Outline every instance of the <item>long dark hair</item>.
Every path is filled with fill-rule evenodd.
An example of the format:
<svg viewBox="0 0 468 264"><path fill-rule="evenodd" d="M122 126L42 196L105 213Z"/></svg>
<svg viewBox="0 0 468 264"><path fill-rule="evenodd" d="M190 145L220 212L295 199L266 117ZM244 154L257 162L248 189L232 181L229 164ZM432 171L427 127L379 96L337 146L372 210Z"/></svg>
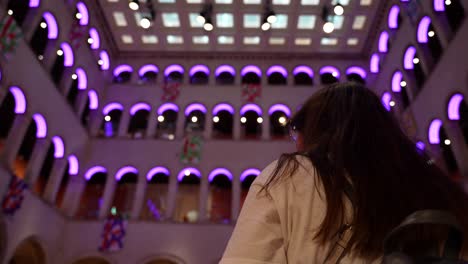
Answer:
<svg viewBox="0 0 468 264"><path fill-rule="evenodd" d="M437 209L450 211L457 217L468 235L468 197L460 187L449 179L443 172L432 163L428 156L418 151L414 144L404 133L395 119L382 105L379 99L372 91L361 85L353 83L343 83L324 88L313 95L302 107L290 121L302 135L304 148L300 153L283 154L279 159L275 170L262 190L266 190L279 179L293 174L300 165L296 158L298 154L308 157L316 170L317 179L315 187L323 186L327 208L325 217L314 237L319 244L326 245L345 222L345 202L346 196L344 190L348 182L352 185L353 193L352 227L353 233L348 245L354 254L365 259L375 259L383 253L383 241L386 234L412 212L423 209Z"/></svg>

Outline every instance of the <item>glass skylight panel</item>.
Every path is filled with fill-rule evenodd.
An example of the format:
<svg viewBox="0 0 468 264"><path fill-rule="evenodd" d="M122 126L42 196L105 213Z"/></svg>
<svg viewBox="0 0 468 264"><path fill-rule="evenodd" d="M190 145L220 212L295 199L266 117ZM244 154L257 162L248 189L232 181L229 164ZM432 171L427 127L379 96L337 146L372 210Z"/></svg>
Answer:
<svg viewBox="0 0 468 264"><path fill-rule="evenodd" d="M189 16L190 26L194 28L202 28L203 26L203 24L198 21L197 18L199 15L199 13L190 13Z"/></svg>
<svg viewBox="0 0 468 264"><path fill-rule="evenodd" d="M193 36L193 38L192 39L194 44L208 44L209 42L209 37L207 36Z"/></svg>
<svg viewBox="0 0 468 264"><path fill-rule="evenodd" d="M358 44L359 40L358 38L349 38L347 41L347 45L352 46L354 46Z"/></svg>
<svg viewBox="0 0 468 264"><path fill-rule="evenodd" d="M118 2L118 0L108 0L108 2Z"/></svg>
<svg viewBox="0 0 468 264"><path fill-rule="evenodd" d="M174 3L177 1L175 0L159 0L159 3Z"/></svg>
<svg viewBox="0 0 468 264"><path fill-rule="evenodd" d="M253 37L244 37L243 42L245 43L243 44L250 45L258 45L260 42L260 37L256 36L251 36Z"/></svg>
<svg viewBox="0 0 468 264"><path fill-rule="evenodd" d="M133 43L133 39L131 35L130 35L125 34L121 36L122 40L122 42L126 44L130 44Z"/></svg>
<svg viewBox="0 0 468 264"><path fill-rule="evenodd" d="M350 0L332 0L332 5L335 5L339 3L340 4L344 6L347 6L348 5Z"/></svg>
<svg viewBox="0 0 468 264"><path fill-rule="evenodd" d="M164 26L167 27L180 27L180 23L178 13L162 13L162 17Z"/></svg>
<svg viewBox="0 0 468 264"><path fill-rule="evenodd" d="M154 44L158 43L158 37L154 35L142 35L142 42L145 44Z"/></svg>
<svg viewBox="0 0 468 264"><path fill-rule="evenodd" d="M220 4L232 4L232 0L216 0L215 3Z"/></svg>
<svg viewBox="0 0 468 264"><path fill-rule="evenodd" d="M311 43L311 39L309 38L296 38L295 41L295 45L302 45L300 46L310 45Z"/></svg>
<svg viewBox="0 0 468 264"><path fill-rule="evenodd" d="M178 35L167 35L167 42L170 44L183 44L183 37Z"/></svg>
<svg viewBox="0 0 468 264"><path fill-rule="evenodd" d="M218 39L218 43L221 44L234 44L234 37L232 36L219 36Z"/></svg>
<svg viewBox="0 0 468 264"><path fill-rule="evenodd" d="M243 0L243 3L246 4L260 4L261 2L261 0Z"/></svg>
<svg viewBox="0 0 468 264"><path fill-rule="evenodd" d="M269 44L272 45L284 45L286 41L284 37L272 37L270 38L269 39Z"/></svg>
<svg viewBox="0 0 468 264"><path fill-rule="evenodd" d="M359 30L363 28L365 24L366 20L366 16L362 15L359 15L355 17L352 27L352 29L357 30Z"/></svg>
<svg viewBox="0 0 468 264"><path fill-rule="evenodd" d="M290 0L274 0L271 2L275 5L288 5L290 4Z"/></svg>
<svg viewBox="0 0 468 264"><path fill-rule="evenodd" d="M272 28L279 29L283 29L287 27L288 21L288 15L284 14L277 14L276 17L277 17L277 21L271 25Z"/></svg>
<svg viewBox="0 0 468 264"><path fill-rule="evenodd" d="M322 38L321 41L321 45L323 45L328 46L337 45L338 41L338 39L336 38Z"/></svg>
<svg viewBox="0 0 468 264"><path fill-rule="evenodd" d="M320 1L320 0L301 0L301 5L318 5Z"/></svg>
<svg viewBox="0 0 468 264"><path fill-rule="evenodd" d="M343 24L344 20L344 16L333 16L332 20L334 25L334 29L337 30L342 29Z"/></svg>
<svg viewBox="0 0 468 264"><path fill-rule="evenodd" d="M315 26L316 16L314 15L300 15L298 19L298 23L297 28L300 29L313 29Z"/></svg>
<svg viewBox="0 0 468 264"><path fill-rule="evenodd" d="M259 28L260 26L261 19L260 15L256 14L244 14L244 27L247 28ZM276 22L278 22L277 20Z"/></svg>
<svg viewBox="0 0 468 264"><path fill-rule="evenodd" d="M230 13L220 13L216 15L216 21L217 27L222 28L231 28L234 26L234 22L233 15Z"/></svg>
<svg viewBox="0 0 468 264"><path fill-rule="evenodd" d="M113 16L116 24L117 26L122 27L127 26L127 22L125 16L123 12L113 12Z"/></svg>
<svg viewBox="0 0 468 264"><path fill-rule="evenodd" d="M361 6L368 6L372 4L372 0L361 0L360 3Z"/></svg>
<svg viewBox="0 0 468 264"><path fill-rule="evenodd" d="M200 0L187 0L187 3L192 4L202 3L204 1Z"/></svg>

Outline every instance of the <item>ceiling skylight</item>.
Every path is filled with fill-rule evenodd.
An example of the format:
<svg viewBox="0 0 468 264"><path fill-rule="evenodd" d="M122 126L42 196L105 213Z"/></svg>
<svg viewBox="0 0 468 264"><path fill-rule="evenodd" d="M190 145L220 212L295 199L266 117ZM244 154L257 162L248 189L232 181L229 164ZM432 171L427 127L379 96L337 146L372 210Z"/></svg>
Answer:
<svg viewBox="0 0 468 264"><path fill-rule="evenodd" d="M288 23L288 15L282 14L277 14L276 17L277 17L277 21L271 25L272 28L281 29L283 29L287 27Z"/></svg>
<svg viewBox="0 0 468 264"><path fill-rule="evenodd" d="M232 4L232 0L216 0L215 3L220 4Z"/></svg>
<svg viewBox="0 0 468 264"><path fill-rule="evenodd" d="M358 44L359 40L358 38L349 38L347 41L347 45L352 46L354 46Z"/></svg>
<svg viewBox="0 0 468 264"><path fill-rule="evenodd" d="M269 39L269 44L272 45L284 45L286 41L284 37L272 37L270 38Z"/></svg>
<svg viewBox="0 0 468 264"><path fill-rule="evenodd" d="M362 15L359 15L355 17L352 27L352 29L356 30L360 30L364 27L366 20L366 16Z"/></svg>
<svg viewBox="0 0 468 264"><path fill-rule="evenodd" d="M321 41L321 45L328 46L337 45L338 41L338 39L336 38L322 38Z"/></svg>
<svg viewBox="0 0 468 264"><path fill-rule="evenodd" d="M162 3L174 3L177 1L175 0L160 0L157 2Z"/></svg>
<svg viewBox="0 0 468 264"><path fill-rule="evenodd" d="M349 5L349 1L351 0L332 0L331 4L334 5L338 4L338 3L344 6L345 6Z"/></svg>
<svg viewBox="0 0 468 264"><path fill-rule="evenodd" d="M243 3L246 4L260 4L261 2L261 0L243 0Z"/></svg>
<svg viewBox="0 0 468 264"><path fill-rule="evenodd" d="M123 12L113 12L113 15L116 25L120 27L123 27L128 25L124 14Z"/></svg>
<svg viewBox="0 0 468 264"><path fill-rule="evenodd" d="M180 27L180 23L178 13L162 13L162 17L163 23L165 27Z"/></svg>
<svg viewBox="0 0 468 264"><path fill-rule="evenodd" d="M154 44L158 43L158 37L154 35L142 35L142 42L145 44Z"/></svg>
<svg viewBox="0 0 468 264"><path fill-rule="evenodd" d="M233 15L230 13L218 13L220 14L216 14L216 21L217 27L222 28L231 28L234 26L234 22Z"/></svg>
<svg viewBox="0 0 468 264"><path fill-rule="evenodd" d="M197 13L190 13L189 16L190 26L194 28L202 28L203 26L203 24L198 21L197 18L200 15Z"/></svg>
<svg viewBox="0 0 468 264"><path fill-rule="evenodd" d="M234 44L234 37L232 36L219 36L218 39L218 43L221 44L225 45L226 44Z"/></svg>
<svg viewBox="0 0 468 264"><path fill-rule="evenodd" d="M252 36L254 37L244 37L244 44L249 45L258 45L260 42L260 37L256 36Z"/></svg>
<svg viewBox="0 0 468 264"><path fill-rule="evenodd" d="M301 5L318 5L320 1L320 0L301 0Z"/></svg>
<svg viewBox="0 0 468 264"><path fill-rule="evenodd" d="M204 1L202 0L187 0L187 3L192 4L202 3Z"/></svg>
<svg viewBox="0 0 468 264"><path fill-rule="evenodd" d="M275 5L288 5L290 4L290 0L274 0L271 2Z"/></svg>
<svg viewBox="0 0 468 264"><path fill-rule="evenodd" d="M167 42L170 44L183 44L183 37L178 35L167 35Z"/></svg>
<svg viewBox="0 0 468 264"><path fill-rule="evenodd" d="M126 44L130 44L133 43L133 39L131 35L128 35L126 34L121 36L122 40L122 42Z"/></svg>
<svg viewBox="0 0 468 264"><path fill-rule="evenodd" d="M368 6L372 4L372 0L361 0L360 3L361 6Z"/></svg>
<svg viewBox="0 0 468 264"><path fill-rule="evenodd" d="M309 38L296 38L295 41L295 45L310 45L311 43L311 39Z"/></svg>
<svg viewBox="0 0 468 264"><path fill-rule="evenodd" d="M256 14L244 14L244 27L247 28L259 28L261 20L260 15Z"/></svg>
<svg viewBox="0 0 468 264"><path fill-rule="evenodd" d="M193 36L193 38L192 39L194 44L208 44L209 42L209 37L207 36Z"/></svg>
<svg viewBox="0 0 468 264"><path fill-rule="evenodd" d="M315 26L316 16L314 15L300 15L298 19L297 29L313 29Z"/></svg>
<svg viewBox="0 0 468 264"><path fill-rule="evenodd" d="M344 20L344 16L333 16L332 19L334 25L334 29L337 30L342 29L343 24Z"/></svg>

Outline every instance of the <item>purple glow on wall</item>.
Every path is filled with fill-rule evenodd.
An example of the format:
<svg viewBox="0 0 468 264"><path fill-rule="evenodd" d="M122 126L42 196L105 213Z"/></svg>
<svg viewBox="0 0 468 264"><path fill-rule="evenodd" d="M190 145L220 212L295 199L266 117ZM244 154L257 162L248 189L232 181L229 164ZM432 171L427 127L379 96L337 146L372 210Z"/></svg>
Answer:
<svg viewBox="0 0 468 264"><path fill-rule="evenodd" d="M81 26L85 26L88 25L89 21L89 17L88 10L86 6L83 2L80 2L76 4L78 11L82 16L80 20L79 19L79 23Z"/></svg>
<svg viewBox="0 0 468 264"><path fill-rule="evenodd" d="M143 66L139 69L138 74L140 77L144 76L147 72L151 72L158 73L159 71L158 67L152 64L148 64Z"/></svg>
<svg viewBox="0 0 468 264"><path fill-rule="evenodd" d="M132 73L133 72L133 68L129 65L123 64L124 65L120 65L115 68L113 73L114 77L116 77L123 73L124 72L128 72Z"/></svg>
<svg viewBox="0 0 468 264"><path fill-rule="evenodd" d="M177 177L177 178L179 182L183 180L183 179L186 175L185 176L186 171L190 172L190 174L192 174L198 177L199 178L201 178L201 174L200 171L192 167L188 167L180 171Z"/></svg>
<svg viewBox="0 0 468 264"><path fill-rule="evenodd" d="M370 69L371 73L378 73L379 71L379 67L380 59L379 55L375 53L371 56L370 65Z"/></svg>
<svg viewBox="0 0 468 264"><path fill-rule="evenodd" d="M108 70L110 67L110 61L109 56L107 52L108 51L102 50L99 55L100 59L102 62L102 64L100 66L101 70Z"/></svg>
<svg viewBox="0 0 468 264"><path fill-rule="evenodd" d="M9 88L9 90L12 94L15 100L15 108L14 110L16 114L24 114L26 110L27 105L25 96L21 89L20 88L16 86L13 86Z"/></svg>
<svg viewBox="0 0 468 264"><path fill-rule="evenodd" d="M400 10L400 9L397 5L393 5L389 12L388 19L388 27L391 29L397 29L399 25L398 24L398 18Z"/></svg>
<svg viewBox="0 0 468 264"><path fill-rule="evenodd" d="M166 103L162 105L158 108L157 113L159 114L157 115L162 115L165 111L170 110L174 110L172 111L178 112L179 110L178 106L172 103Z"/></svg>
<svg viewBox="0 0 468 264"><path fill-rule="evenodd" d="M103 112L104 115L108 115L111 111L116 110L120 110L122 111L124 109L122 105L120 103L114 102L112 103L110 103L104 107Z"/></svg>
<svg viewBox="0 0 468 264"><path fill-rule="evenodd" d="M245 170L240 176L240 180L242 183L245 179L247 177L251 175L259 176L258 175L262 172L258 169L254 168L252 168Z"/></svg>
<svg viewBox="0 0 468 264"><path fill-rule="evenodd" d="M54 158L63 158L65 152L65 148L64 143L61 137L57 136L54 136L52 139L52 141L54 145L54 150L55 150L54 154Z"/></svg>
<svg viewBox="0 0 468 264"><path fill-rule="evenodd" d="M83 68L78 68L77 67L76 72L78 79L78 89L81 90L85 90L87 87L87 75Z"/></svg>
<svg viewBox="0 0 468 264"><path fill-rule="evenodd" d="M61 49L63 50L64 54L64 65L65 67L69 67L73 66L74 62L74 56L73 51L69 44L65 42L61 43Z"/></svg>
<svg viewBox="0 0 468 264"><path fill-rule="evenodd" d="M422 141L418 141L416 144L416 146L419 150L423 151L425 149L425 145Z"/></svg>
<svg viewBox="0 0 468 264"><path fill-rule="evenodd" d="M427 43L428 41L428 33L429 27L431 23L431 20L429 16L426 16L422 18L418 26L417 33L417 41L420 43Z"/></svg>
<svg viewBox="0 0 468 264"><path fill-rule="evenodd" d="M266 73L268 77L269 76L275 72L279 72L285 78L287 78L288 74L286 69L282 66L278 65L274 65L269 68Z"/></svg>
<svg viewBox="0 0 468 264"><path fill-rule="evenodd" d="M185 112L185 116L189 116L192 111L198 110L205 114L207 110L206 111L206 107L199 103L194 103L186 107Z"/></svg>
<svg viewBox="0 0 468 264"><path fill-rule="evenodd" d="M166 77L168 76L173 72L180 72L178 73L183 74L184 72L184 68L180 65L174 64L169 66L165 69L164 73Z"/></svg>
<svg viewBox="0 0 468 264"><path fill-rule="evenodd" d="M327 73L332 74L335 78L339 79L340 76L340 72L336 67L332 66L325 66L321 68L319 72L320 74L321 75Z"/></svg>
<svg viewBox="0 0 468 264"><path fill-rule="evenodd" d="M290 117L291 113L290 109L285 105L283 104L276 104L272 106L271 106L268 112L271 116L274 112L279 111L283 112L288 117Z"/></svg>
<svg viewBox="0 0 468 264"><path fill-rule="evenodd" d="M240 110L240 115L243 116L244 116L245 113L249 111L253 111L255 112L260 116L262 116L262 110L258 105L254 104L245 104Z"/></svg>
<svg viewBox="0 0 468 264"><path fill-rule="evenodd" d="M40 4L40 0L30 0L29 3L29 7L32 8L37 8Z"/></svg>
<svg viewBox="0 0 468 264"><path fill-rule="evenodd" d="M98 108L99 104L98 96L95 90L89 90L88 92L89 102L90 102L89 106L90 110L96 110Z"/></svg>
<svg viewBox="0 0 468 264"><path fill-rule="evenodd" d="M118 170L116 174L115 175L115 179L118 181L120 181L125 174L131 173L139 175L138 174L138 170L135 168L131 166L125 166Z"/></svg>
<svg viewBox="0 0 468 264"><path fill-rule="evenodd" d="M100 37L98 31L94 28L90 28L89 33L90 36L93 41L90 46L91 48L91 49L95 50L100 48Z"/></svg>
<svg viewBox="0 0 468 264"><path fill-rule="evenodd" d="M458 93L456 94L454 94L450 99L447 110L449 120L460 120L460 113L459 108L464 98L462 94Z"/></svg>
<svg viewBox="0 0 468 264"><path fill-rule="evenodd" d="M433 0L434 11L435 10L437 12L444 12L445 10L444 0Z"/></svg>
<svg viewBox="0 0 468 264"><path fill-rule="evenodd" d="M160 166L152 168L148 173L147 172L146 178L149 182L151 180L154 175L161 173L167 175L165 176L169 176L170 175L170 171L167 168Z"/></svg>
<svg viewBox="0 0 468 264"><path fill-rule="evenodd" d="M231 172L225 168L216 168L209 174L208 178L209 182L212 182L214 178L218 175L226 175L232 183L233 177L233 176Z"/></svg>
<svg viewBox="0 0 468 264"><path fill-rule="evenodd" d="M396 71L393 75L392 80L392 91L395 92L401 92L401 82L403 77L401 72L400 71Z"/></svg>
<svg viewBox="0 0 468 264"><path fill-rule="evenodd" d="M438 144L440 143L440 139L439 135L440 129L442 126L442 121L439 119L434 119L431 123L428 130L428 139L430 144Z"/></svg>
<svg viewBox="0 0 468 264"><path fill-rule="evenodd" d="M33 115L33 118L36 124L37 129L36 134L36 138L43 139L41 138L46 138L47 134L47 124L45 118L40 114L37 113Z"/></svg>
<svg viewBox="0 0 468 264"><path fill-rule="evenodd" d="M367 75L367 72L361 67L357 66L350 66L346 71L346 75L355 74L359 75L362 79L366 79Z"/></svg>
<svg viewBox="0 0 468 264"><path fill-rule="evenodd" d="M192 67L189 72L189 75L192 76L196 73L198 72L202 72L206 74L208 77L210 73L210 72L209 68L205 65L196 65Z"/></svg>
<svg viewBox="0 0 468 264"><path fill-rule="evenodd" d="M59 32L57 23L55 17L49 12L45 12L43 15L43 17L47 24L48 34L48 39L57 39L58 37Z"/></svg>
<svg viewBox="0 0 468 264"><path fill-rule="evenodd" d="M382 95L381 100L381 101L383 105L386 109L388 111L392 110L391 109L390 103L391 99L391 94L388 92L386 92Z"/></svg>
<svg viewBox="0 0 468 264"><path fill-rule="evenodd" d="M297 75L299 73L305 73L311 78L313 78L314 74L313 75L313 70L309 67L307 66L302 65L295 67L293 71L293 75Z"/></svg>
<svg viewBox="0 0 468 264"><path fill-rule="evenodd" d="M76 156L74 155L69 155L68 158L69 169L68 171L69 175L74 176L72 175L77 175L79 172L79 162Z"/></svg>
<svg viewBox="0 0 468 264"><path fill-rule="evenodd" d="M409 47L408 47L404 55L404 69L411 70L409 69L414 69L414 65L413 60L415 56L416 52L416 48L412 46L411 46Z"/></svg>
<svg viewBox="0 0 468 264"><path fill-rule="evenodd" d="M85 178L85 180L89 181L95 174L100 173L107 173L107 169L101 166L95 166L87 170L84 176Z"/></svg>
<svg viewBox="0 0 468 264"><path fill-rule="evenodd" d="M234 109L231 105L224 103L223 103L216 105L213 109L213 115L216 116L219 112L225 110L223 111L228 111L229 113L233 115L234 113Z"/></svg>
<svg viewBox="0 0 468 264"><path fill-rule="evenodd" d="M247 73L252 72L256 74L260 77L262 76L262 72L261 72L260 68L254 65L246 65L241 71L241 76L245 76Z"/></svg>
<svg viewBox="0 0 468 264"><path fill-rule="evenodd" d="M233 76L237 75L236 74L234 67L233 67L230 65L220 65L215 71L215 75L216 77L220 75L221 73L226 72L230 73Z"/></svg>
<svg viewBox="0 0 468 264"><path fill-rule="evenodd" d="M379 52L385 53L388 52L388 42L389 36L387 32L386 31L382 31L379 38L379 42L378 46Z"/></svg>
<svg viewBox="0 0 468 264"><path fill-rule="evenodd" d="M130 108L130 113L132 116L136 114L138 111L142 110L151 111L151 106L149 104L141 102L142 103L138 103L132 106L131 110Z"/></svg>

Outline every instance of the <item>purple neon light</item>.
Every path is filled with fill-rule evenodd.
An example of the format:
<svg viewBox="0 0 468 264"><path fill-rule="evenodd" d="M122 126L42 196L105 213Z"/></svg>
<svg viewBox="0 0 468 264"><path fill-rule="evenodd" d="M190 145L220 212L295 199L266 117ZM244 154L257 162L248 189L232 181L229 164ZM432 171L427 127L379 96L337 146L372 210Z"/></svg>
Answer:
<svg viewBox="0 0 468 264"><path fill-rule="evenodd" d="M199 103L194 103L186 107L185 112L185 116L189 116L192 111L198 110L204 113L205 115L206 111L206 107Z"/></svg>
<svg viewBox="0 0 468 264"><path fill-rule="evenodd" d="M110 67L110 61L108 53L104 50L101 51L99 56L103 63L100 66L101 70L108 70Z"/></svg>
<svg viewBox="0 0 468 264"><path fill-rule="evenodd" d="M131 166L125 166L118 170L118 171L115 176L115 179L118 181L120 181L125 174L129 173L138 174L138 170L135 168Z"/></svg>
<svg viewBox="0 0 468 264"><path fill-rule="evenodd" d="M151 111L151 106L149 104L145 103L137 103L130 109L130 113L132 116L136 114L138 111L142 110Z"/></svg>
<svg viewBox="0 0 468 264"><path fill-rule="evenodd" d="M170 75L171 73L175 71L180 73L183 74L184 72L184 70L182 66L180 65L174 64L169 66L165 69L164 73L166 77Z"/></svg>
<svg viewBox="0 0 468 264"><path fill-rule="evenodd" d="M388 43L389 35L386 31L382 31L379 38L379 42L378 46L379 52L385 53L388 52Z"/></svg>
<svg viewBox="0 0 468 264"><path fill-rule="evenodd" d="M231 105L224 103L223 103L216 105L213 109L213 115L216 116L219 112L224 110L229 112L229 113L233 115L234 113L234 109Z"/></svg>
<svg viewBox="0 0 468 264"><path fill-rule="evenodd" d="M409 47L408 47L404 55L404 68L408 70L413 69L414 69L414 65L413 60L415 56L416 52L416 48L412 46L411 46Z"/></svg>
<svg viewBox="0 0 468 264"><path fill-rule="evenodd" d="M395 92L401 92L401 82L403 77L401 72L400 71L396 71L393 75L392 80L392 91Z"/></svg>
<svg viewBox="0 0 468 264"><path fill-rule="evenodd" d="M419 43L427 43L428 41L428 33L429 27L431 23L431 20L429 16L426 16L422 18L418 26L417 35L417 39Z"/></svg>
<svg viewBox="0 0 468 264"><path fill-rule="evenodd" d="M375 54L372 55L370 62L370 69L371 73L378 73L379 71L379 65L380 59L379 55L375 53Z"/></svg>
<svg viewBox="0 0 468 264"><path fill-rule="evenodd" d="M260 116L262 115L262 110L258 105L252 104L246 104L240 109L240 113L242 117L246 112L250 111L254 111L255 112Z"/></svg>
<svg viewBox="0 0 468 264"><path fill-rule="evenodd" d="M69 158L68 159L69 169L68 171L69 175L77 175L79 172L79 162L76 156L75 155L71 155L67 157Z"/></svg>
<svg viewBox="0 0 468 264"><path fill-rule="evenodd" d="M161 166L159 166L152 169L147 173L146 178L149 182L151 180L154 175L161 173L166 174L164 175L168 176L170 175L170 171L166 168Z"/></svg>
<svg viewBox="0 0 468 264"><path fill-rule="evenodd" d="M419 150L423 151L425 149L425 145L422 141L418 141L416 144L416 146Z"/></svg>
<svg viewBox="0 0 468 264"><path fill-rule="evenodd" d="M282 66L278 65L274 65L269 68L266 73L268 77L269 76L274 72L278 72L283 75L284 79L285 77L286 79L288 74L286 69Z"/></svg>
<svg viewBox="0 0 468 264"><path fill-rule="evenodd" d="M350 66L346 71L346 75L355 74L359 75L362 79L366 79L367 75L367 72L361 67L357 66Z"/></svg>
<svg viewBox="0 0 468 264"><path fill-rule="evenodd" d="M29 7L32 8L37 8L40 4L40 0L30 0L29 3Z"/></svg>
<svg viewBox="0 0 468 264"><path fill-rule="evenodd" d="M225 168L216 168L209 174L208 178L209 182L212 182L214 178L218 175L223 174L221 175L226 175L229 179L231 181L233 180L233 176L231 172Z"/></svg>
<svg viewBox="0 0 468 264"><path fill-rule="evenodd" d="M245 170L240 176L240 181L243 182L247 176L253 175L257 176L261 173L259 169L253 168L252 168Z"/></svg>
<svg viewBox="0 0 468 264"><path fill-rule="evenodd" d="M448 116L449 120L460 120L460 115L459 108L464 98L465 97L461 94L457 93L452 96L448 104Z"/></svg>
<svg viewBox="0 0 468 264"><path fill-rule="evenodd" d="M166 103L162 105L158 108L157 113L159 114L157 115L162 115L165 111L170 110L174 110L172 111L178 112L179 110L178 106L172 103Z"/></svg>
<svg viewBox="0 0 468 264"><path fill-rule="evenodd" d="M15 110L14 110L16 114L24 114L26 110L27 102L26 104L26 99L24 94L20 88L16 86L13 86L9 88L9 90L12 94L15 100Z"/></svg>
<svg viewBox="0 0 468 264"><path fill-rule="evenodd" d="M248 73L251 72L255 73L256 74L260 77L262 76L262 72L261 72L260 68L254 65L248 65L244 67L241 71L241 76L243 76Z"/></svg>
<svg viewBox="0 0 468 264"><path fill-rule="evenodd" d="M131 66L129 65L123 64L125 65L120 65L115 68L113 73L114 77L116 77L123 73L124 72L131 72L129 73L133 72L133 70Z"/></svg>
<svg viewBox="0 0 468 264"><path fill-rule="evenodd" d="M437 12L444 12L445 10L444 0L434 0L433 2L434 10Z"/></svg>
<svg viewBox="0 0 468 264"><path fill-rule="evenodd" d="M89 103L90 101L89 106L90 110L95 110L97 109L99 105L98 96L95 90L90 90L88 91Z"/></svg>
<svg viewBox="0 0 468 264"><path fill-rule="evenodd" d="M270 116L271 115L276 111L280 111L286 114L287 117L290 117L291 113L290 109L285 105L283 104L276 104L272 106L271 106L268 112Z"/></svg>
<svg viewBox="0 0 468 264"><path fill-rule="evenodd" d="M187 170L192 174L198 177L199 178L201 178L201 174L200 171L192 167L188 167L190 168L186 168L180 171L177 177L177 178L179 182L182 181L185 176L185 171Z"/></svg>
<svg viewBox="0 0 468 264"><path fill-rule="evenodd" d="M431 123L428 130L428 135L429 143L432 144L438 144L440 143L440 139L439 135L440 129L442 126L442 121L439 119L434 119Z"/></svg>
<svg viewBox="0 0 468 264"><path fill-rule="evenodd" d="M77 68L76 71L76 73L78 77L78 89L81 90L85 90L87 87L87 76L85 70L81 68Z"/></svg>
<svg viewBox="0 0 468 264"><path fill-rule="evenodd" d="M36 124L37 129L36 136L36 137L41 139L46 137L47 135L47 124L45 118L40 114L37 113L33 115L33 118Z"/></svg>
<svg viewBox="0 0 468 264"><path fill-rule="evenodd" d="M389 92L385 92L382 96L381 101L383 105L386 109L388 111L392 110L391 109L390 103L391 99L391 94Z"/></svg>
<svg viewBox="0 0 468 264"><path fill-rule="evenodd" d="M123 106L119 103L115 102L111 103L110 103L104 107L103 112L104 115L108 115L111 111L116 110L121 110L121 111L123 110Z"/></svg>
<svg viewBox="0 0 468 264"><path fill-rule="evenodd" d="M80 25L84 26L89 24L89 17L88 10L86 6L83 2L78 2L76 6L78 10L78 11L82 16L80 20L79 21Z"/></svg>
<svg viewBox="0 0 468 264"><path fill-rule="evenodd" d="M47 24L48 32L48 38L51 39L57 39L59 31L58 30L58 26L55 17L49 12L45 12L43 15L43 17Z"/></svg>
<svg viewBox="0 0 468 264"><path fill-rule="evenodd" d="M56 158L63 158L65 150L64 143L61 137L57 136L54 136L52 139L52 141L54 145L54 151L55 149L54 156Z"/></svg>
<svg viewBox="0 0 468 264"><path fill-rule="evenodd" d="M153 72L158 73L159 71L158 67L152 64L148 64L143 66L139 69L138 73L140 77L144 76L147 72Z"/></svg>
<svg viewBox="0 0 468 264"><path fill-rule="evenodd" d="M91 45L90 44L91 49L95 50L100 48L100 37L98 31L94 28L90 28L89 33L90 36L93 41Z"/></svg>
<svg viewBox="0 0 468 264"><path fill-rule="evenodd" d="M340 75L340 74L339 70L335 67L331 66L325 66L321 68L319 72L320 74L321 75L327 73L328 73L332 74L335 78L339 79Z"/></svg>
<svg viewBox="0 0 468 264"><path fill-rule="evenodd" d="M65 67L69 67L73 66L74 62L74 56L73 51L69 44L65 42L61 43L61 49L63 50L64 54L64 65Z"/></svg>
<svg viewBox="0 0 468 264"><path fill-rule="evenodd" d="M101 166L95 166L87 170L84 176L87 181L89 181L95 174L100 173L107 173L107 169Z"/></svg>
<svg viewBox="0 0 468 264"><path fill-rule="evenodd" d="M389 12L388 19L388 27L391 29L397 29L399 25L398 24L398 18L400 10L400 9L397 5L393 5Z"/></svg>
<svg viewBox="0 0 468 264"><path fill-rule="evenodd" d="M309 67L307 66L302 65L295 67L293 71L293 75L297 75L298 73L302 73L302 72L307 74L311 78L313 78L314 74L313 75L313 70Z"/></svg>
<svg viewBox="0 0 468 264"><path fill-rule="evenodd" d="M230 73L233 76L235 76L236 73L234 67L233 67L229 65L222 65L218 67L215 71L215 75L216 77L220 75L221 73L226 72Z"/></svg>
<svg viewBox="0 0 468 264"><path fill-rule="evenodd" d="M208 77L210 73L210 72L209 68L205 65L196 65L192 67L189 72L189 75L192 76L196 73L198 72L202 72L206 74Z"/></svg>

